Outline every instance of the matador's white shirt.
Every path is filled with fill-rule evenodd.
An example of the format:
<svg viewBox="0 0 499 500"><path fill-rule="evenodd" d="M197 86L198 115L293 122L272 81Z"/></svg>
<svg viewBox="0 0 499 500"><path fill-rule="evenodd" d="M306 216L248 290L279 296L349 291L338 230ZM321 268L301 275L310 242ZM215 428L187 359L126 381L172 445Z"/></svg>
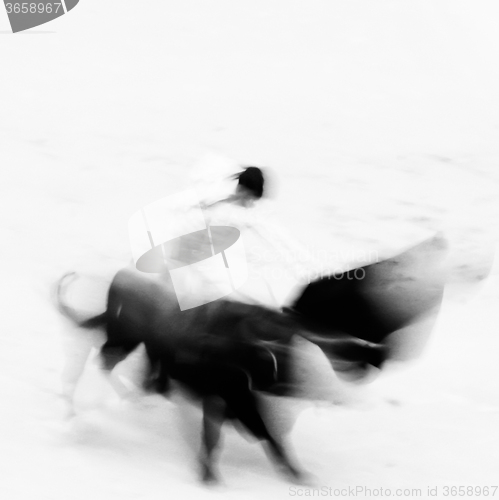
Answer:
<svg viewBox="0 0 499 500"><path fill-rule="evenodd" d="M293 289L304 280L306 274L307 250L300 245L278 222L270 202L262 201L248 208L229 202L220 202L204 211L208 226L228 226L237 228L240 232L246 256L248 271L248 282L240 289L239 300L248 298L274 306L282 306Z"/></svg>

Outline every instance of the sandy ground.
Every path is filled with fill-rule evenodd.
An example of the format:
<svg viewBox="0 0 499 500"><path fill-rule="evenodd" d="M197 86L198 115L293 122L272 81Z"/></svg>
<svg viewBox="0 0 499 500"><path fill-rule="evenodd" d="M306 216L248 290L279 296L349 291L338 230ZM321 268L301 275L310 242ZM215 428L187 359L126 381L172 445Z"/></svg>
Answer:
<svg viewBox="0 0 499 500"><path fill-rule="evenodd" d="M394 1L313 2L247 1L136 2L83 0L71 13L30 33L9 36L7 19L0 8L0 141L3 327L0 336L0 436L0 489L3 498L51 499L200 497L285 498L293 492L269 465L261 449L228 429L220 466L226 485L209 491L196 484L189 443L195 447L196 414L182 414L172 402L153 397L121 402L106 384L93 363L89 363L77 394L78 416L67 421L61 396L61 376L67 356L78 356L88 343L58 316L51 303L52 284L68 269L94 275L105 283L130 257L127 229L128 217L143 205L193 184L191 170L233 162L270 166L275 182L271 204L279 222L300 242L340 266L374 255L383 258L440 230L450 242L446 265L449 281L436 329L421 360L401 367L392 367L345 406L304 408L291 435L298 458L317 478L317 486L421 489L424 497L428 487L451 485L497 485L499 481L499 404L498 325L499 273L495 243L498 235L499 143L498 9L494 2Z"/></svg>

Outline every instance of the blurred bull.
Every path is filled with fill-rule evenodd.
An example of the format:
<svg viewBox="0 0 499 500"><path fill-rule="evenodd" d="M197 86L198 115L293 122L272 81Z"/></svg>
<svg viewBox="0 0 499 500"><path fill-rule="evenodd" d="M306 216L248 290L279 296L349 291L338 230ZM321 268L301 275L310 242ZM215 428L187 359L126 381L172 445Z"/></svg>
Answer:
<svg viewBox="0 0 499 500"><path fill-rule="evenodd" d="M363 271L348 275L326 277L308 285L291 305L283 312L256 305L227 300L220 300L181 312L168 274L154 278L131 269L119 271L110 285L106 312L82 321L62 299L63 277L59 287L59 305L62 312L86 328L105 327L106 340L100 352L104 368L110 371L140 344L144 344L149 364L144 384L147 389L166 394L173 379L201 400L203 411L203 431L202 448L199 458L202 481L215 481L214 456L224 419L236 419L259 440L264 442L274 461L294 480L302 480L303 474L290 458L282 442L270 433L262 417L256 396L259 391L271 394L292 396L300 392L293 374L292 341L297 337L307 339L320 347L330 360L333 367L363 375L374 367L379 368L388 357L396 357L403 342L392 343L389 336L420 323L421 318L438 309L443 290L443 281L414 271L419 266L423 255L428 268L428 255L433 255L440 247L433 239L392 259L359 269Z"/></svg>

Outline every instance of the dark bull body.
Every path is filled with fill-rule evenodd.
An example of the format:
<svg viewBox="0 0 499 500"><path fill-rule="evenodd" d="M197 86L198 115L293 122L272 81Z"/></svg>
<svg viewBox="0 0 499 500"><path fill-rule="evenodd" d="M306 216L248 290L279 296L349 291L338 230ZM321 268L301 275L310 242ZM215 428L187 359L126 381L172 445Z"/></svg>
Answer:
<svg viewBox="0 0 499 500"><path fill-rule="evenodd" d="M435 240L430 240L392 259L363 268L362 279L352 282L349 277L317 280L306 288L286 313L259 306L221 299L187 311L180 310L168 275L154 278L132 269L124 269L116 275L109 289L107 309L104 313L83 321L58 297L62 312L86 328L105 327L107 338L100 352L105 370L111 370L140 344L145 345L149 366L144 384L147 389L166 394L173 379L201 399L203 410L203 435L200 461L202 480L209 481L215 479L213 455L218 443L222 424L225 419L236 419L259 440L264 442L272 458L292 479L299 480L303 475L291 461L283 445L268 431L260 412L255 391L262 391L276 395L293 395L295 391L291 345L294 336L300 336L318 345L332 362L333 368L339 360L341 368L363 374L373 366L379 368L388 355L393 356L394 350L389 341L390 334L411 324L416 324L419 317L437 309L443 292L443 283L435 280L433 273L410 277L407 272L435 251Z"/></svg>
<svg viewBox="0 0 499 500"><path fill-rule="evenodd" d="M116 275L109 289L107 310L102 314L80 322L80 326L89 328L105 327L106 339L100 353L104 368L110 371L140 344L145 346L149 365L144 385L147 389L164 394L168 392L172 379L180 383L201 400L203 411L203 435L200 462L203 481L214 480L213 456L219 440L221 427L225 419L236 419L254 436L265 443L270 455L283 471L298 481L303 475L291 461L283 446L268 430L261 415L256 390L272 394L293 396L295 388L292 372L291 342L294 335L307 336L297 320L290 315L260 306L225 300L220 300L186 311L180 311L170 284L166 277L154 279L130 269L124 269ZM330 339L317 336L312 340L328 351L334 346L335 356L350 360L354 366L370 362L374 365L381 365L383 351L374 346L364 346L354 339ZM76 319L77 315L60 300L60 307L67 316Z"/></svg>

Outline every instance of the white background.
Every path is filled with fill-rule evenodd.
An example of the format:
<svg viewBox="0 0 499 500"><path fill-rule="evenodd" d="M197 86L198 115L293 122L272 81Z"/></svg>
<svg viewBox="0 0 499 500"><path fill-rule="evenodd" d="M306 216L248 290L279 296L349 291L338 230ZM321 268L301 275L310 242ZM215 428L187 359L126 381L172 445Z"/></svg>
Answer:
<svg viewBox="0 0 499 500"><path fill-rule="evenodd" d="M192 461L175 425L172 404L154 400L145 405L115 401L94 369L81 396L82 414L70 423L63 421L63 405L58 397L67 336L50 302L50 286L64 272L77 268L109 278L129 258L127 218L144 204L189 186L190 168L225 158L238 163L270 166L274 175L274 202L282 223L304 244L345 254L371 251L387 256L439 230L449 239L449 285L435 333L422 361L376 381L366 407L305 410L291 435L302 463L319 477L319 485L419 488L436 485L498 484L499 443L497 425L499 407L497 301L499 297L497 266L491 268L497 238L499 166L499 7L495 1L434 0L238 1L82 0L72 12L50 23L13 36L4 10L0 8L0 188L2 235L0 291L3 305L0 358L1 427L0 484L4 498L162 498L175 496L288 497L288 485L272 471L259 447L229 433L220 467L228 486L210 493L195 485Z"/></svg>

